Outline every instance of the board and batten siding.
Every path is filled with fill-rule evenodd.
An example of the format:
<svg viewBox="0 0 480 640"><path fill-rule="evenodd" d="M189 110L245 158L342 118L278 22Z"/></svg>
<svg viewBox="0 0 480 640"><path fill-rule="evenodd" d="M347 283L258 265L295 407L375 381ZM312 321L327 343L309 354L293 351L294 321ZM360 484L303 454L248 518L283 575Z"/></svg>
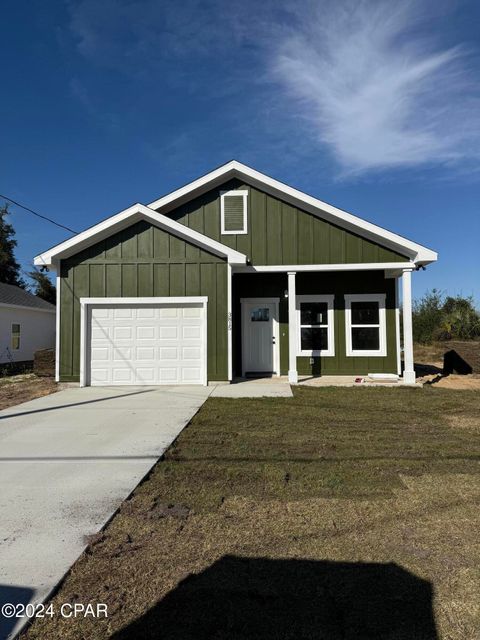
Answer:
<svg viewBox="0 0 480 640"><path fill-rule="evenodd" d="M246 255L252 265L329 264L382 262L403 262L409 258L290 205L238 180L231 180L180 206L167 214L171 218L228 246ZM220 230L220 192L235 189L248 190L248 229L246 234L232 235L221 235Z"/></svg>
<svg viewBox="0 0 480 640"><path fill-rule="evenodd" d="M227 380L227 265L225 260L168 233L142 220L71 257L61 261L60 354L60 380L65 381L78 381L80 357L80 297L152 297L175 296L208 296L207 315L207 375L209 380Z"/></svg>

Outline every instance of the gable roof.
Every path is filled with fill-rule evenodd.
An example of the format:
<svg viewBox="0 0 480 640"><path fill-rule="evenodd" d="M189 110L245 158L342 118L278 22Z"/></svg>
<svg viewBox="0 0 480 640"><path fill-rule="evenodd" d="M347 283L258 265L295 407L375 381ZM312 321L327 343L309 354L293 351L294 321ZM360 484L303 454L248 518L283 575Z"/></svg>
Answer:
<svg viewBox="0 0 480 640"><path fill-rule="evenodd" d="M38 310L54 312L55 310L55 306L39 297L32 294L17 286L4 283L0 283L0 306L26 307Z"/></svg>
<svg viewBox="0 0 480 640"><path fill-rule="evenodd" d="M425 265L437 260L438 254L432 250L352 214L331 205L268 176L236 160L232 160L199 178L176 190L152 202L148 206L165 214L187 201L215 187L232 178L239 178L251 185L298 208L308 212L316 216L409 257L417 265Z"/></svg>
<svg viewBox="0 0 480 640"><path fill-rule="evenodd" d="M170 218L168 214L179 206L233 178L238 178L255 187L300 209L408 257L411 262L418 266L426 265L437 260L437 253L432 250L352 214L335 207L272 178L237 161L232 160L182 187L152 202L147 206L138 203L114 215L38 255L34 261L36 265L54 267L57 260L66 258L128 226L139 220L143 219L219 256L224 257L232 264L243 265L247 263L247 256L229 247Z"/></svg>
<svg viewBox="0 0 480 640"><path fill-rule="evenodd" d="M34 261L35 265L49 267L55 264L56 260L63 259L75 254L84 249L141 220L145 220L160 228L161 228L214 254L226 258L230 264L246 264L247 260L245 255L162 214L144 205L138 203L114 215L35 257Z"/></svg>

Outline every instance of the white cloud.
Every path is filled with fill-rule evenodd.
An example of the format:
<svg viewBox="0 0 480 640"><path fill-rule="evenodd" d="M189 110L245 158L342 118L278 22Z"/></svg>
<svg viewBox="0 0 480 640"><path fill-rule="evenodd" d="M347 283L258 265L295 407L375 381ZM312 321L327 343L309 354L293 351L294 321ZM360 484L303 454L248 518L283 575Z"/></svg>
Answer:
<svg viewBox="0 0 480 640"><path fill-rule="evenodd" d="M461 47L441 48L433 42L431 26L428 40L422 32L422 21L425 17L425 10L420 14L418 2L371 2L361 1L329 3L302 5L302 11L295 14L292 27L287 28L273 46L268 45L273 76L295 102L293 108L298 115L307 120L313 141L327 144L345 173L362 173L370 170L426 164L448 163L453 164L466 159L478 158L480 154L479 119L480 100L472 81L471 58Z"/></svg>
<svg viewBox="0 0 480 640"><path fill-rule="evenodd" d="M272 130L286 138L285 143L294 140L298 155L323 154L329 148L342 175L363 174L370 171L406 167L446 165L456 170L477 167L480 154L480 79L473 53L462 46L444 46L436 36L448 30L448 16L440 19L450 0L348 0L234 0L228 4L221 0L105 0L70 0L70 27L79 53L94 64L124 72L128 79L142 80L157 91L173 86L226 104L229 122L246 123L255 140L249 147L274 145ZM91 98L75 78L70 90L91 111ZM228 102L229 94L242 96L236 103Z"/></svg>

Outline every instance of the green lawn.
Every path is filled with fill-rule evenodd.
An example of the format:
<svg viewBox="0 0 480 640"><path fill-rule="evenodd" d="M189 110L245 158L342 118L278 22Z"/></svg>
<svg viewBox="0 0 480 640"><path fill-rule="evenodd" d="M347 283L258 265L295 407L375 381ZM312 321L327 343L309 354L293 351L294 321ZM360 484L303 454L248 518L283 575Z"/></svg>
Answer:
<svg viewBox="0 0 480 640"><path fill-rule="evenodd" d="M160 462L73 568L53 602L108 603L108 620L38 620L27 632L28 639L178 638L247 639L409 639L443 638L451 640L478 638L480 579L479 527L480 523L480 392L433 389L296 388L293 398L257 399L210 399Z"/></svg>

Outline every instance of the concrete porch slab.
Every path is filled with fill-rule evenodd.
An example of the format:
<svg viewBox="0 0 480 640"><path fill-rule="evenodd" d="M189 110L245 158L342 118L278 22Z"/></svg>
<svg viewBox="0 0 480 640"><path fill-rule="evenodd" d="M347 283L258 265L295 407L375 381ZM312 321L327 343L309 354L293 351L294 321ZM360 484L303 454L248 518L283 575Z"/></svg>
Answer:
<svg viewBox="0 0 480 640"><path fill-rule="evenodd" d="M407 386L412 387L422 387L422 383L409 384L405 384L401 378L397 380L372 380L365 376L331 376L309 377L299 377L298 385L316 387L327 387L331 386L340 387L382 387L395 388Z"/></svg>

